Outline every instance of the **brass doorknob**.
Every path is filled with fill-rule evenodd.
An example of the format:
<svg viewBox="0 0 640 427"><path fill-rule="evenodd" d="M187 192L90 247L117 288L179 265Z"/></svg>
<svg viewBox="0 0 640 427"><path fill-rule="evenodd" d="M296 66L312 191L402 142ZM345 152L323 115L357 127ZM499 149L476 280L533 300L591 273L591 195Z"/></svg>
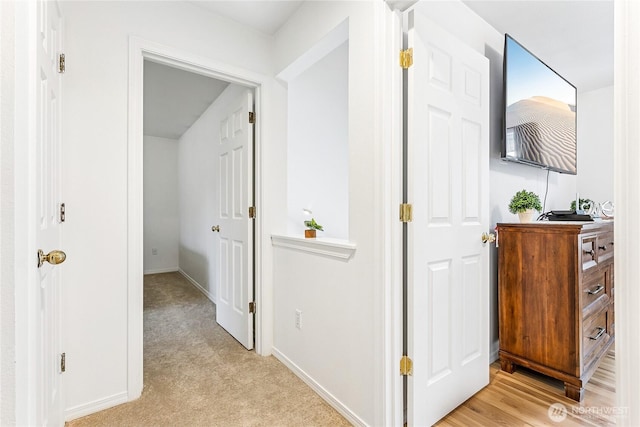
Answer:
<svg viewBox="0 0 640 427"><path fill-rule="evenodd" d="M214 226L213 225L211 229L212 231L213 232L220 232L220 226L218 225Z"/></svg>
<svg viewBox="0 0 640 427"><path fill-rule="evenodd" d="M483 232L481 239L484 244L488 243L492 243L496 241L496 237L494 233L489 233Z"/></svg>
<svg viewBox="0 0 640 427"><path fill-rule="evenodd" d="M66 258L65 252L58 250L54 250L46 254L40 249L38 251L38 269L43 265L45 261L51 263L49 264L55 265L60 264L64 262Z"/></svg>

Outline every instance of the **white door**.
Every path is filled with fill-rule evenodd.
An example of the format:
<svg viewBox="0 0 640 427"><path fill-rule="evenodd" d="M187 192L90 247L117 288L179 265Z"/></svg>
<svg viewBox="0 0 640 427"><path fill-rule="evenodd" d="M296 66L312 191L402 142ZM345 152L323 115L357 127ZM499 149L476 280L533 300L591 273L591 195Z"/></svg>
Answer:
<svg viewBox="0 0 640 427"><path fill-rule="evenodd" d="M64 261L63 254L56 251L61 249L60 202L61 196L60 162L61 142L60 114L61 110L61 76L58 72L59 56L62 52L61 17L57 2L37 1L37 15L35 105L35 181L33 185L35 192L35 216L34 233L36 247L42 250L44 254L50 254L50 259L39 263L34 252L32 268L37 269L34 302L37 306L35 310L34 326L37 399L36 414L37 425L58 426L63 425L61 399L61 308L60 272L63 267L55 264Z"/></svg>
<svg viewBox="0 0 640 427"><path fill-rule="evenodd" d="M236 339L248 349L252 349L254 344L254 316L249 309L249 303L253 301L254 288L253 269L253 220L249 216L249 208L253 202L253 126L249 121L249 113L253 111L253 98L251 90L246 90L233 101L229 103L220 125L220 136L216 150L219 173L219 217L214 232L219 233L218 246L219 258L216 321Z"/></svg>
<svg viewBox="0 0 640 427"><path fill-rule="evenodd" d="M409 225L408 250L408 355L413 361L413 375L408 378L408 425L431 425L489 383L489 303L488 280L489 247L482 244L481 235L489 226L488 192L489 163L489 64L487 59L447 33L416 11L409 11L408 45L413 48L413 63L408 72L408 197L413 206L413 221Z"/></svg>

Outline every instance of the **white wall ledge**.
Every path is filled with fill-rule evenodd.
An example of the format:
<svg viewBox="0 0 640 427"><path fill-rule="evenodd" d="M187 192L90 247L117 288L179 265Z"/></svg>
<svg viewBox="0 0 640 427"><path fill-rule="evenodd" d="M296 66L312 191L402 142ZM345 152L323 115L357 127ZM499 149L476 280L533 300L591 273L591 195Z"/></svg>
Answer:
<svg viewBox="0 0 640 427"><path fill-rule="evenodd" d="M271 238L273 247L284 247L302 252L306 252L325 256L345 261L347 261L352 257L356 250L356 244L343 240L324 238L319 238L311 239L300 237L277 235L272 235Z"/></svg>

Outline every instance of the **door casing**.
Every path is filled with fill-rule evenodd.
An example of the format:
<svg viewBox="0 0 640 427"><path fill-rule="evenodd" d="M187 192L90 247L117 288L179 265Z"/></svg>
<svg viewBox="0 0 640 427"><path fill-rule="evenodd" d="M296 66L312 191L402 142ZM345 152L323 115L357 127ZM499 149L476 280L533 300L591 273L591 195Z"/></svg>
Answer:
<svg viewBox="0 0 640 427"><path fill-rule="evenodd" d="M188 52L133 36L129 39L129 87L128 110L128 170L127 223L128 227L127 244L128 252L127 256L128 328L127 356L128 364L127 380L128 400L137 399L141 394L143 385L143 197L143 61L147 60L248 87L254 90L256 117L261 118L262 88L266 80L265 76L240 69L230 65L194 55ZM254 239L255 253L254 261L255 275L255 299L259 307L263 298L263 268L261 248L262 244L263 217L257 214L254 225L255 235ZM254 156L255 203L258 208L262 206L261 143L261 121L257 120L255 125ZM255 316L255 349L258 354L270 354L271 332L262 327L267 321L267 310L258 310Z"/></svg>

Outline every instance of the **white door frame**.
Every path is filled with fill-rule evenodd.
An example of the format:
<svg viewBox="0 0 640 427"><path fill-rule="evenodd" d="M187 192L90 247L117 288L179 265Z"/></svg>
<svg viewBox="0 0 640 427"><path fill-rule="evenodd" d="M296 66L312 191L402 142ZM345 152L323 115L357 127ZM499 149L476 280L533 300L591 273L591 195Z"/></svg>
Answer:
<svg viewBox="0 0 640 427"><path fill-rule="evenodd" d="M381 241L383 260L375 266L377 274L382 275L382 288L375 308L382 314L378 320L381 324L378 348L382 349L379 365L383 371L380 376L382 393L376 393L382 400L376 403L377 412L375 416L376 424L391 426L402 426L404 418L403 401L403 377L399 375L399 364L403 351L403 256L402 252L403 238L403 226L398 217L398 208L403 199L403 71L399 65L398 56L403 46L403 35L402 12L385 2L375 9L378 30L374 36L374 44L381 47L376 58L376 86L380 88L375 107L375 115L380 118L375 122L376 148L382 170L373 186L380 191L377 195L382 207L376 213L382 237Z"/></svg>
<svg viewBox="0 0 640 427"><path fill-rule="evenodd" d="M616 329L616 394L618 414L617 419L618 425L640 425L640 408L637 404L640 399L640 367L637 362L640 346L638 339L640 289L637 285L637 278L640 273L640 267L637 262L640 255L637 240L640 230L637 214L640 205L637 196L640 185L640 175L637 170L637 163L640 156L637 140L640 135L640 128L637 123L637 118L640 113L640 86L637 81L637 71L640 67L640 56L638 52L637 41L640 37L638 25L640 18L640 7L636 2L619 0L614 2L614 67L615 71L614 104L614 199L616 203L615 235L616 247L615 273L616 293L615 313L617 318Z"/></svg>
<svg viewBox="0 0 640 427"><path fill-rule="evenodd" d="M261 91L266 80L265 76L182 50L133 36L129 40L128 142L128 181L127 223L128 227L127 244L128 320L127 324L128 334L127 352L128 366L127 378L128 400L134 400L140 396L143 387L143 135L143 64L146 59L162 64L248 87L254 89L256 117L261 118L262 95ZM255 320L255 346L257 354L267 354L270 350L262 344L269 339L263 336L263 325L268 324L268 314L264 309L262 287L264 273L261 250L263 223L261 214L256 216L255 223L255 300L262 309L257 312ZM258 119L255 126L255 168L254 173L255 185L254 189L256 206L262 207L261 142L261 120Z"/></svg>

